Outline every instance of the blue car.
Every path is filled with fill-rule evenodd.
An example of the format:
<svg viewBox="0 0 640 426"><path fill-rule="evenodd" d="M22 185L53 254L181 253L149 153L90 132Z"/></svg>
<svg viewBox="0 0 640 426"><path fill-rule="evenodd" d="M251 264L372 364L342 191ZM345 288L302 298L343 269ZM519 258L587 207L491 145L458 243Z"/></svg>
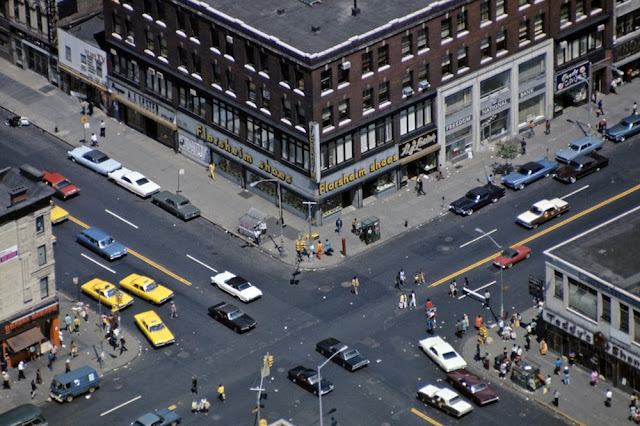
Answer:
<svg viewBox="0 0 640 426"><path fill-rule="evenodd" d="M622 119L619 123L606 130L604 133L607 138L612 141L617 142L624 142L626 138L634 135L640 132L640 114L635 114Z"/></svg>
<svg viewBox="0 0 640 426"><path fill-rule="evenodd" d="M106 176L107 174L119 169L123 166L115 160L112 159L102 152L85 146L80 146L67 153L69 159L91 169L96 172Z"/></svg>
<svg viewBox="0 0 640 426"><path fill-rule="evenodd" d="M558 167L558 163L551 161L546 158L542 158L533 162L529 162L519 167L518 170L503 177L502 182L503 185L512 189L517 190L523 189L527 185L541 178L550 176Z"/></svg>
<svg viewBox="0 0 640 426"><path fill-rule="evenodd" d="M600 149L603 147L603 142L601 139L592 137L583 137L569 144L569 148L561 150L556 153L556 160L565 163L569 163L579 157L583 156Z"/></svg>
<svg viewBox="0 0 640 426"><path fill-rule="evenodd" d="M75 237L77 241L91 250L111 261L120 258L127 254L127 248L122 244L116 241L107 233L96 227L92 227L84 230Z"/></svg>

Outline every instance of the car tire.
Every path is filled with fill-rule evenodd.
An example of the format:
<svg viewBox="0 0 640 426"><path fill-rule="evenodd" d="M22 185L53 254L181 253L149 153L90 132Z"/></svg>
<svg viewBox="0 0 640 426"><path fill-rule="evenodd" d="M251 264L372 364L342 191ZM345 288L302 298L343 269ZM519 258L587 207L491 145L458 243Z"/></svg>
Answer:
<svg viewBox="0 0 640 426"><path fill-rule="evenodd" d="M525 186L524 183L522 183L520 184L515 187L517 191L518 190L522 190Z"/></svg>
<svg viewBox="0 0 640 426"><path fill-rule="evenodd" d="M509 263L507 266L507 268L511 269L513 265L513 263Z"/></svg>
<svg viewBox="0 0 640 426"><path fill-rule="evenodd" d="M525 257L526 258L528 259L529 257L530 259L531 253L527 253Z"/></svg>
<svg viewBox="0 0 640 426"><path fill-rule="evenodd" d="M72 395L68 395L70 396L67 396L65 400L67 403L71 403L73 400L74 399Z"/></svg>
<svg viewBox="0 0 640 426"><path fill-rule="evenodd" d="M577 180L576 177L572 176L569 180L571 184L574 184L576 181Z"/></svg>

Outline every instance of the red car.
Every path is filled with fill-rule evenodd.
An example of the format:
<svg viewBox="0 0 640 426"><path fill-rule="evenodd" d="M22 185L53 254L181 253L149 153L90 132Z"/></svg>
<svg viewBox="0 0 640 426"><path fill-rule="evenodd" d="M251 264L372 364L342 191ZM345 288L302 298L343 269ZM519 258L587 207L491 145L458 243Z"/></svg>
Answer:
<svg viewBox="0 0 640 426"><path fill-rule="evenodd" d="M525 246L517 246L513 248L508 248L503 251L502 254L495 258L493 264L504 269L505 268L511 268L514 264L519 262L530 257L531 255L531 249Z"/></svg>
<svg viewBox="0 0 640 426"><path fill-rule="evenodd" d="M71 196L79 194L80 191L79 188L74 185L65 177L58 173L53 173L43 170L44 177L43 178L43 182L50 186L56 191L56 195L60 198L65 200Z"/></svg>
<svg viewBox="0 0 640 426"><path fill-rule="evenodd" d="M492 402L497 402L499 398L498 394L490 388L488 386L481 378L473 374L466 369L460 369L447 373L447 381L462 394L473 400L473 402L480 406L488 404Z"/></svg>

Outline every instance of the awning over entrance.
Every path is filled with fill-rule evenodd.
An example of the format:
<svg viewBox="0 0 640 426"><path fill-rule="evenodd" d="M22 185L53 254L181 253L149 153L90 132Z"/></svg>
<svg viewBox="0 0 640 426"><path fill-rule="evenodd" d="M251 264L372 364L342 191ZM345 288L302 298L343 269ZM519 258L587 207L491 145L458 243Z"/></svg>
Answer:
<svg viewBox="0 0 640 426"><path fill-rule="evenodd" d="M31 329L11 338L7 339L7 343L13 352L18 352L28 347L45 339L45 338L41 331L37 326Z"/></svg>

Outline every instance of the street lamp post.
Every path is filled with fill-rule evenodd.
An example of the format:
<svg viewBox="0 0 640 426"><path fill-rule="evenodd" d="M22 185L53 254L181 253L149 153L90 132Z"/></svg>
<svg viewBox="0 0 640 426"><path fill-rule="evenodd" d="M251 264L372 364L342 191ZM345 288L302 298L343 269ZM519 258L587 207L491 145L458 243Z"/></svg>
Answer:
<svg viewBox="0 0 640 426"><path fill-rule="evenodd" d="M254 187L260 183L265 182L277 182L277 190L279 210L279 220L281 233L280 234L280 245L278 248L281 257L285 257L283 232L284 224L283 214L282 197L282 191L280 179L274 178L272 179L262 179L251 183L250 186Z"/></svg>
<svg viewBox="0 0 640 426"><path fill-rule="evenodd" d="M318 377L318 388L319 410L319 426L323 426L323 413L322 400L321 377L321 368L325 366L332 358L336 356L340 353L345 351L348 347L347 345L343 345L339 350L334 353L323 363L317 367Z"/></svg>
<svg viewBox="0 0 640 426"><path fill-rule="evenodd" d="M500 318L502 318L504 313L503 302L503 269L504 269L502 264L499 265L500 271ZM502 251L503 247L499 244L492 238L490 234L486 233L480 228L475 228L475 231L487 237Z"/></svg>

